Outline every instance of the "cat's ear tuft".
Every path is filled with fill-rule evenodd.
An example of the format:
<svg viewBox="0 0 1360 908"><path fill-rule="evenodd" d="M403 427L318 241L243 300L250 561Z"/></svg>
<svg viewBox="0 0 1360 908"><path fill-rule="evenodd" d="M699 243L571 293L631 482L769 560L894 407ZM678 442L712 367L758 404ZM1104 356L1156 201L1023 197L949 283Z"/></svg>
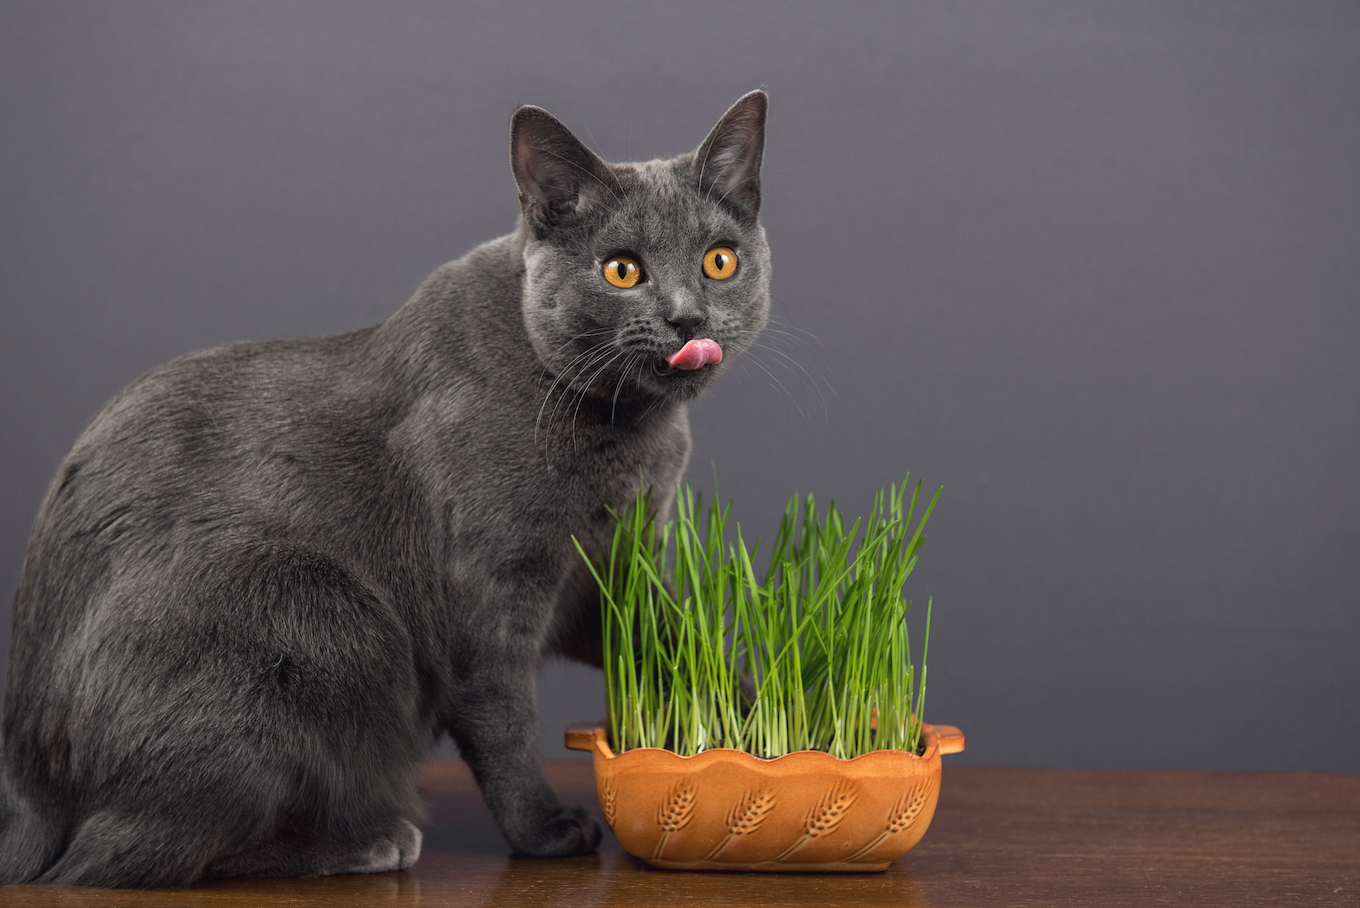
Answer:
<svg viewBox="0 0 1360 908"><path fill-rule="evenodd" d="M748 93L737 101L724 115L695 153L700 191L734 210L744 223L754 224L758 216L761 198L760 173L764 147L768 97L762 89Z"/></svg>
<svg viewBox="0 0 1360 908"><path fill-rule="evenodd" d="M521 208L527 220L539 228L551 228L567 222L612 192L613 177L605 163L574 136L567 127L545 110L532 106L522 106L514 112L511 127L511 164L518 187Z"/></svg>

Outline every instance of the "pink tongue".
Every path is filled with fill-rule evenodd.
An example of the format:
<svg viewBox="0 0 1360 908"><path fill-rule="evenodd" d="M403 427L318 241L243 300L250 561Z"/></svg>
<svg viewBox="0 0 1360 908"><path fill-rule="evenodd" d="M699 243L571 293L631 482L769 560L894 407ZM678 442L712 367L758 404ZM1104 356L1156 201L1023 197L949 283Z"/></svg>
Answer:
<svg viewBox="0 0 1360 908"><path fill-rule="evenodd" d="M717 342L710 338L689 340L681 349L667 358L667 362L674 367L683 370L696 370L707 364L715 364L721 362L723 354L721 348Z"/></svg>

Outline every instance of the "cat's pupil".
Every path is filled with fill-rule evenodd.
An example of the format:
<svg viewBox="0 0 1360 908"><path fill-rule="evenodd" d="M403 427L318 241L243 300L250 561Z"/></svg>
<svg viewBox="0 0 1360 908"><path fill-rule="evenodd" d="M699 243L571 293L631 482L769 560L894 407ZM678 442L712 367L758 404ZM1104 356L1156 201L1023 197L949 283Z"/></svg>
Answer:
<svg viewBox="0 0 1360 908"><path fill-rule="evenodd" d="M726 270L727 264L727 256L720 254L715 257L715 265L718 271L722 271Z"/></svg>

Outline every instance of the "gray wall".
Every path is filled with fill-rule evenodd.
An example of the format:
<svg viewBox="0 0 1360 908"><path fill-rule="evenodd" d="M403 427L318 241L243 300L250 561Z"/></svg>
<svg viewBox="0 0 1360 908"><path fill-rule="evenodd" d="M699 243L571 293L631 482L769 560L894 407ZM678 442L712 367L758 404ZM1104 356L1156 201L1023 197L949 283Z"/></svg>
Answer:
<svg viewBox="0 0 1360 908"><path fill-rule="evenodd" d="M516 103L545 105L610 160L645 158L692 149L735 96L764 83L772 94L764 218L776 258L776 331L695 409L694 480L707 487L711 462L745 526L767 533L788 494L809 488L855 512L906 470L945 490L912 594L935 599L928 719L962 725L970 739L960 764L1360 771L1360 582L1355 565L1360 534L1360 5L1345 3L681 3L8 3L0 8L0 582L14 589L33 515L60 457L103 402L137 374L181 352L235 339L334 333L385 319L435 265L511 228L517 211L507 160L507 118ZM597 673L549 667L542 701L550 754L565 723L602 714Z"/></svg>

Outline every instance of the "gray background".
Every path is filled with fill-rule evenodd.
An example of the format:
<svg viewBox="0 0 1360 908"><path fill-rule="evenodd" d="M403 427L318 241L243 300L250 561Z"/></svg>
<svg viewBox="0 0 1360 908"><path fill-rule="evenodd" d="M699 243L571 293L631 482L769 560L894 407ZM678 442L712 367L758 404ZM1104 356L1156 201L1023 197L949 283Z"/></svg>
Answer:
<svg viewBox="0 0 1360 908"><path fill-rule="evenodd" d="M32 519L57 462L101 404L139 373L184 351L236 339L335 333L385 319L436 265L512 228L517 210L507 159L507 119L518 102L547 106L609 160L637 159L691 150L734 98L764 83L772 93L763 215L775 256L776 328L694 411L693 478L707 487L712 463L744 526L767 535L788 495L810 489L856 513L905 470L945 489L911 594L936 600L927 718L963 726L970 744L958 764L1360 771L1360 581L1355 565L1360 534L1360 7L1353 3L611 3L10 3L0 6L0 582L14 589ZM561 725L603 714L598 673L550 665L541 688L547 753L559 754Z"/></svg>

